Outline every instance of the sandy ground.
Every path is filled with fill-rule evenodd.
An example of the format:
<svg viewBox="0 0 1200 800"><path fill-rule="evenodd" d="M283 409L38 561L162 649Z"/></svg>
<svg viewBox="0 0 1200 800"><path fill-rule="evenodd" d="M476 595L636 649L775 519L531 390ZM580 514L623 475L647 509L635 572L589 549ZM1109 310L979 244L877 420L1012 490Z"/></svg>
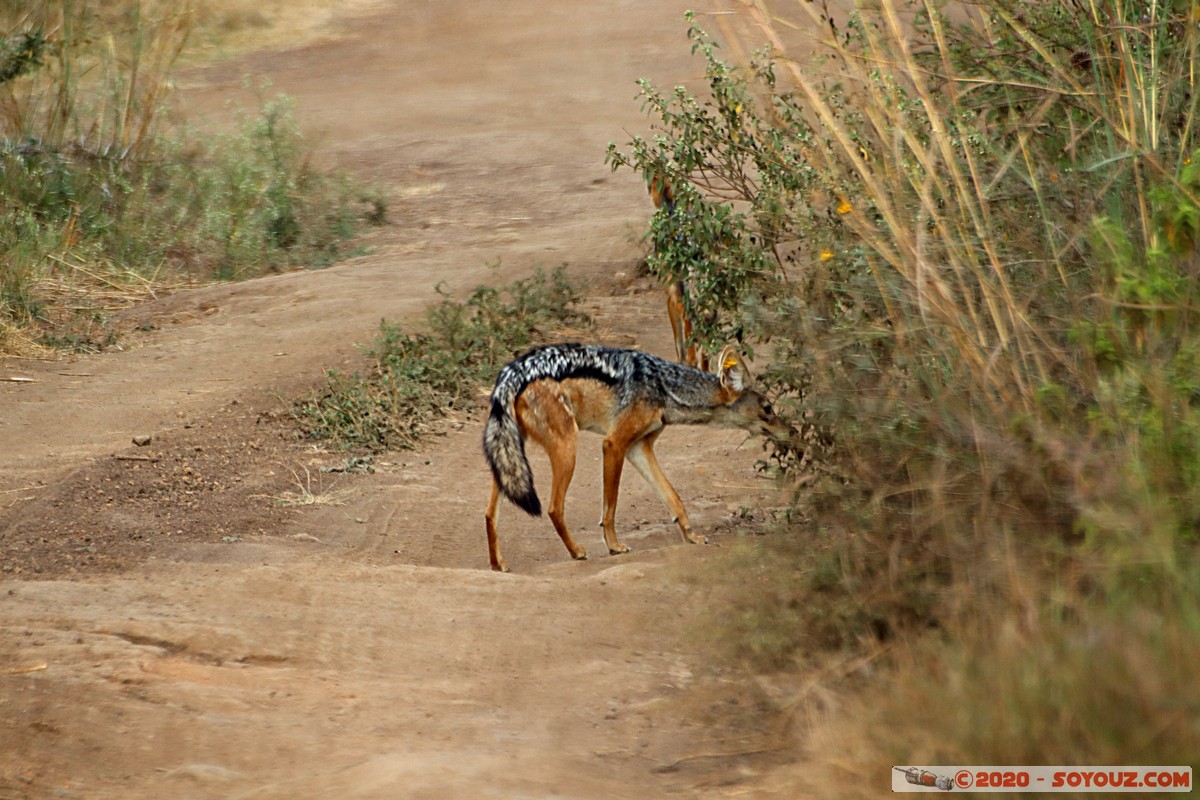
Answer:
<svg viewBox="0 0 1200 800"><path fill-rule="evenodd" d="M533 266L567 264L606 340L671 354L660 292L634 277L650 204L636 175L610 173L602 158L605 145L647 125L634 98L638 76L669 84L694 78L681 19L684 2L567 3L393 0L331 25L327 35L297 48L256 52L182 75L178 100L194 118L218 126L233 117L230 103L253 103L244 75L295 97L300 118L332 163L375 180L391 197L391 222L365 239L366 255L332 268L186 292L137 308L121 321L124 350L51 362L2 362L0 391L0 798L484 798L796 797L777 770L792 750L782 723L754 681L706 663L701 624L709 610L702 585L744 508L777 503L772 486L754 475L759 449L738 433L672 428L660 439L659 456L712 547L683 546L654 493L630 472L617 518L631 555L605 557L597 528L599 439L585 437L567 514L593 559L572 563L547 523L506 510L500 518L511 575L488 571L482 516L489 481L479 450L481 416L470 416L419 451L383 455L372 475L322 472L345 458L298 442L280 410L331 367L354 366L380 318L417 320L440 282L452 293L528 275Z"/></svg>

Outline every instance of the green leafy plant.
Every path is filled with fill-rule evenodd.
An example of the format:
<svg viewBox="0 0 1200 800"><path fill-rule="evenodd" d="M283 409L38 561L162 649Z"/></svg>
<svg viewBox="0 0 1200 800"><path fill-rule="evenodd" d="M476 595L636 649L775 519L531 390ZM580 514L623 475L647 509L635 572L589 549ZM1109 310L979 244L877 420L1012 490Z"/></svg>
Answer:
<svg viewBox="0 0 1200 800"><path fill-rule="evenodd" d="M346 255L349 240L366 221L379 225L386 219L386 200L347 178L312 168L311 153L285 97L263 101L257 116L247 115L236 132L201 136L170 122L162 112L172 71L188 41L192 21L187 4L136 3L116 8L56 0L44 0L27 7L0 9L0 244L7 254L0 266L0 324L33 328L47 341L97 346L108 338L97 319L107 309L145 297L148 285L165 286L198 280L226 280L303 266L324 266Z"/></svg>
<svg viewBox="0 0 1200 800"><path fill-rule="evenodd" d="M479 286L462 303L447 296L426 310L426 330L412 333L393 323L381 321L378 337L366 353L371 365L367 372L347 375L330 370L325 387L295 403L293 414L306 437L326 440L338 447L377 450L414 447L421 436L446 415L472 408L478 388L491 380L505 362L538 341L566 328L589 324L585 315L574 309L578 296L561 267L548 274L539 269L534 275L501 288Z"/></svg>
<svg viewBox="0 0 1200 800"><path fill-rule="evenodd" d="M742 18L768 47L731 65L692 19L693 50L705 61L705 92L641 90L658 133L609 152L611 164L668 178L695 194L666 237L654 235L663 270L720 271L737 246L760 248L722 276L743 288L700 299L775 358L766 373L804 417L818 421L835 436L829 480L808 481L797 497L825 545L777 551L769 611L749 603L750 652L761 643L772 666L849 642L863 654L890 652L888 673L898 684L943 687L914 672L930 662L955 681L987 680L952 667L981 662L1026 677L1055 664L1066 672L1035 693L1024 683L993 682L994 692L956 684L950 703L975 719L1000 719L1016 705L1032 750L1088 758L1085 734L1056 751L1053 722L1065 707L1117 738L1112 752L1134 752L1164 729L1194 745L1196 731L1155 715L1109 727L1100 700L1135 685L1137 707L1156 708L1182 677L1171 663L1155 666L1156 683L1098 679L1090 664L1114 664L1114 676L1138 672L1122 661L1120 637L1092 639L1097 630L1121 631L1141 616L1162 622L1145 647L1164 656L1196 647L1198 492L1198 213L1195 59L1200 33L1193 3L1045 3L1014 0L952 8L944 3L879 0L844 11L825 3L797 3L771 17L747 3ZM872 757L885 761L912 730L896 724L906 707L870 693L879 708L851 728L874 728ZM1022 655L1018 646L987 650L988 637L1007 637L1056 656ZM1019 751L976 742L995 764ZM713 238L709 214L738 224ZM671 244L700 243L690 261ZM947 741L958 741L951 724L935 726Z"/></svg>

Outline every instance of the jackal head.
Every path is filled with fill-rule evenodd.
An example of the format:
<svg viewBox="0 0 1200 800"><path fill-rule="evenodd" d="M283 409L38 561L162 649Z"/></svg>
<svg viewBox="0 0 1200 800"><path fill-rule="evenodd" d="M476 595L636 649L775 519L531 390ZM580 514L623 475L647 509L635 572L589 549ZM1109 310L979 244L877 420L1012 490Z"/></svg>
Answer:
<svg viewBox="0 0 1200 800"><path fill-rule="evenodd" d="M718 360L718 375L725 402L725 423L768 438L777 443L789 445L795 441L796 432L776 415L768 400L751 386L751 375L743 359L732 346L727 345L722 351Z"/></svg>

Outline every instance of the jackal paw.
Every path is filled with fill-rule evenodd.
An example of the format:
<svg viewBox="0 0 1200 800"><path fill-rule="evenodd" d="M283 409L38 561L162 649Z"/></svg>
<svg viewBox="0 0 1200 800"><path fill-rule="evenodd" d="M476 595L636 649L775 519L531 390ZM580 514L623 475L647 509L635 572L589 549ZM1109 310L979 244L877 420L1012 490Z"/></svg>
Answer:
<svg viewBox="0 0 1200 800"><path fill-rule="evenodd" d="M587 560L588 555L586 549L581 547L577 551L571 552L571 557L575 560Z"/></svg>
<svg viewBox="0 0 1200 800"><path fill-rule="evenodd" d="M685 535L686 541L693 544L709 544L708 536L699 535L689 531Z"/></svg>
<svg viewBox="0 0 1200 800"><path fill-rule="evenodd" d="M617 545L609 548L610 555L618 555L632 552L630 547L622 543L618 543Z"/></svg>

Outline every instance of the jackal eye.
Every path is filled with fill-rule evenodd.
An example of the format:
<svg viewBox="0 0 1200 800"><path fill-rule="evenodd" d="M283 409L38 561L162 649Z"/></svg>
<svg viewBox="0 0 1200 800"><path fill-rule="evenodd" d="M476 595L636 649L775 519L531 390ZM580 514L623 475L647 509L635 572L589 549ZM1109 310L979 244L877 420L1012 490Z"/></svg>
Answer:
<svg viewBox="0 0 1200 800"><path fill-rule="evenodd" d="M774 414L773 408L769 402L764 402L762 405L762 410L764 414L770 415Z"/></svg>

